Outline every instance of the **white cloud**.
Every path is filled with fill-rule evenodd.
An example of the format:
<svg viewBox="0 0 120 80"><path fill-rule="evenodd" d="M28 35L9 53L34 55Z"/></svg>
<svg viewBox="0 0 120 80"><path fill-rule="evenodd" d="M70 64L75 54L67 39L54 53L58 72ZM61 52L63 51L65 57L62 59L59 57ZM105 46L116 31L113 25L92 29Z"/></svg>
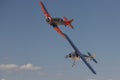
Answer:
<svg viewBox="0 0 120 80"><path fill-rule="evenodd" d="M7 65L3 64L1 65L0 66L0 70L14 70L18 68L18 66L14 64L5 64Z"/></svg>
<svg viewBox="0 0 120 80"><path fill-rule="evenodd" d="M25 65L21 65L19 68L22 70L38 70L42 68L40 67L36 67L31 64L27 64Z"/></svg>
<svg viewBox="0 0 120 80"><path fill-rule="evenodd" d="M32 70L32 71L36 70L40 70L42 68L38 66L33 66L32 64L28 64L20 65L21 66L14 64L1 64L0 66L0 70L5 71L18 70L16 71L23 70Z"/></svg>
<svg viewBox="0 0 120 80"><path fill-rule="evenodd" d="M7 79L3 78L1 79L0 80L5 80Z"/></svg>

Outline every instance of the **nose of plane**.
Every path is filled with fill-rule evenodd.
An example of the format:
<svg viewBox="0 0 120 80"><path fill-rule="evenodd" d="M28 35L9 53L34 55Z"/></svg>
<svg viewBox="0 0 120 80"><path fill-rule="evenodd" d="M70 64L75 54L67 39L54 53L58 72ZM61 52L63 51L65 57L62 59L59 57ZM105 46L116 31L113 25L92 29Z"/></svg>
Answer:
<svg viewBox="0 0 120 80"><path fill-rule="evenodd" d="M71 58L73 56L70 54L68 55L66 55L65 58Z"/></svg>
<svg viewBox="0 0 120 80"><path fill-rule="evenodd" d="M65 58L69 58L69 55L66 55Z"/></svg>

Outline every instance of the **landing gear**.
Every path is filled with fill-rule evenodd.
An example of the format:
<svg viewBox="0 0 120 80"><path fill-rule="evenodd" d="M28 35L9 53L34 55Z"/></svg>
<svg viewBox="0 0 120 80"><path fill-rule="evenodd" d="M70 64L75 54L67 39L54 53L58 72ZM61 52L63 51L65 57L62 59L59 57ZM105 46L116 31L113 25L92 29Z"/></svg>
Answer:
<svg viewBox="0 0 120 80"><path fill-rule="evenodd" d="M75 59L72 65L73 68L75 65Z"/></svg>

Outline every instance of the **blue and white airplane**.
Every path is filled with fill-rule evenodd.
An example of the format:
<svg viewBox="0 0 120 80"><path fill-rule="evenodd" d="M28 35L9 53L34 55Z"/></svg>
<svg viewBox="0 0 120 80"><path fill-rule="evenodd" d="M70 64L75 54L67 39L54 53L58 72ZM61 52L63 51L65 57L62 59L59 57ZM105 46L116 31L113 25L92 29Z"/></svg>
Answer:
<svg viewBox="0 0 120 80"><path fill-rule="evenodd" d="M78 49L73 43L68 36L64 33L65 36L68 41L72 47L75 51L65 56L67 57L64 58L72 58L70 59L74 60L72 67L75 65L75 61L80 59L81 57L82 60L93 73L96 74L96 72L95 71L87 61L88 60L93 60L96 64L97 62L95 58L95 55L93 54L91 55L88 51L88 55L82 54Z"/></svg>

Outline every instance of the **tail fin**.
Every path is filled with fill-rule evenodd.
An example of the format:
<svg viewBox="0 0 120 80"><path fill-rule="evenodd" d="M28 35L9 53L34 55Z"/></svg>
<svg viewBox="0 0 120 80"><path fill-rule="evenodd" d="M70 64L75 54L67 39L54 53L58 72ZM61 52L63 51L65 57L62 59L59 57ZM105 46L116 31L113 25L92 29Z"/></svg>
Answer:
<svg viewBox="0 0 120 80"><path fill-rule="evenodd" d="M73 22L73 19L69 20L65 17L63 17L65 22L65 26L67 26L73 29L74 28L71 23Z"/></svg>
<svg viewBox="0 0 120 80"><path fill-rule="evenodd" d="M89 59L95 61L93 62L97 63L96 59L94 58L96 58L96 54L92 54L88 52L89 58Z"/></svg>

